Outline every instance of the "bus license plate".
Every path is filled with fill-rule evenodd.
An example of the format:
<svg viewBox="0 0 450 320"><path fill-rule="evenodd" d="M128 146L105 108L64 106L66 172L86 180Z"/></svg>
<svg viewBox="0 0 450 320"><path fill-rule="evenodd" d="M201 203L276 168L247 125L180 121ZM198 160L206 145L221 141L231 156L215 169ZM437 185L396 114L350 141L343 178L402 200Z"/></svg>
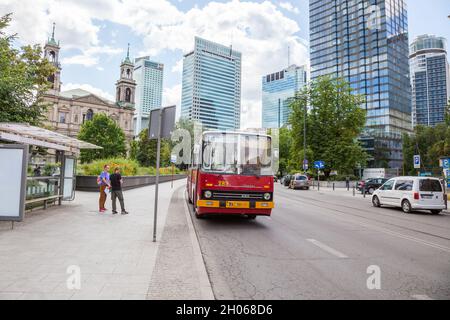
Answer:
<svg viewBox="0 0 450 320"><path fill-rule="evenodd" d="M244 202L228 201L226 205L227 208L235 208L240 209L245 208L249 208L249 204L248 202Z"/></svg>

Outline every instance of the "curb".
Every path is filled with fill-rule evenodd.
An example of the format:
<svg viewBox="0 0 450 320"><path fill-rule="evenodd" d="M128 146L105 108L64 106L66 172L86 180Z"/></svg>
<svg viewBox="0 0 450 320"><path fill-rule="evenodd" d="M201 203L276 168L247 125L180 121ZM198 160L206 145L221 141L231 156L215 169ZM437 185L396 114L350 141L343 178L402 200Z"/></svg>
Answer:
<svg viewBox="0 0 450 320"><path fill-rule="evenodd" d="M199 284L201 295L203 300L215 300L215 298L208 274L206 270L205 262L202 255L197 234L194 228L190 211L187 205L186 193L183 188L184 209L186 216L191 240L193 249L194 257L195 262L197 270L197 274L199 275Z"/></svg>

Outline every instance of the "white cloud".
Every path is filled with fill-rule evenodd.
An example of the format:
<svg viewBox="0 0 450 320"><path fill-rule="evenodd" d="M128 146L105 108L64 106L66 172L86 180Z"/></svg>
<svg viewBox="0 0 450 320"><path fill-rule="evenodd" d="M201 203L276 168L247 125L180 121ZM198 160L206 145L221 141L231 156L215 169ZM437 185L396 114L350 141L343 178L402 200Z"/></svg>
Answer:
<svg viewBox="0 0 450 320"><path fill-rule="evenodd" d="M70 83L66 84L62 84L62 91L67 91L77 89L82 89L89 92L94 94L102 98L106 99L110 101L115 101L115 97L109 93L104 91L89 84L79 84Z"/></svg>
<svg viewBox="0 0 450 320"><path fill-rule="evenodd" d="M180 50L185 53L193 48L195 35L227 45L232 43L234 48L243 53L242 74L242 124L251 127L261 126L261 78L265 74L277 71L287 66L287 46L291 47L291 63L305 64L307 60L307 49L302 40L297 35L299 27L297 22L288 18L273 4L267 1L262 3L233 1L225 3L210 2L203 8L194 7L183 15L173 11L173 7L169 6L167 10L172 14L162 13L169 18L155 23L147 16L133 15L133 22L129 25L138 35L142 36L147 51L154 55L166 49L171 50ZM181 70L182 66L179 61L171 70L176 73Z"/></svg>
<svg viewBox="0 0 450 320"><path fill-rule="evenodd" d="M172 87L168 87L164 88L163 93L163 103L162 101L163 106L169 106L176 105L177 107L177 118L178 118L180 114L181 99L182 85L178 84Z"/></svg>
<svg viewBox="0 0 450 320"><path fill-rule="evenodd" d="M307 60L307 49L302 39L298 38L299 26L297 22L285 16L282 9L294 12L299 10L288 1L279 2L279 6L267 1L261 3L235 0L226 3L210 2L203 7L196 6L184 13L167 0L67 0L63 1L53 0L0 0L2 10L15 13L11 30L19 33L24 43L43 43L51 31L51 24L54 20L57 24L56 38L61 40L64 49L78 48L82 53L68 58L62 62L89 66L98 64L100 52L90 55L85 53L104 46L99 39L100 25L107 21L127 26L143 41L145 54L154 56L166 50L179 54L193 49L195 35L227 45L232 43L234 48L243 53L242 76L242 123L251 127L260 125L261 111L261 77L265 74L278 71L287 65L287 46L291 47L291 63L305 64ZM176 89L167 87L165 91L172 99L181 89L181 84ZM182 65L179 60L175 66L168 66L174 72L180 72ZM105 54L116 54L108 50Z"/></svg>
<svg viewBox="0 0 450 320"><path fill-rule="evenodd" d="M118 49L107 46L98 46L96 47L92 47L82 52L82 54L69 57L63 59L61 64L70 65L82 65L88 67L95 66L99 63L100 55L107 55L112 56L121 54L125 51L122 49Z"/></svg>
<svg viewBox="0 0 450 320"><path fill-rule="evenodd" d="M289 2L280 2L279 5L282 8L288 11L293 13L298 14L300 13L300 10Z"/></svg>

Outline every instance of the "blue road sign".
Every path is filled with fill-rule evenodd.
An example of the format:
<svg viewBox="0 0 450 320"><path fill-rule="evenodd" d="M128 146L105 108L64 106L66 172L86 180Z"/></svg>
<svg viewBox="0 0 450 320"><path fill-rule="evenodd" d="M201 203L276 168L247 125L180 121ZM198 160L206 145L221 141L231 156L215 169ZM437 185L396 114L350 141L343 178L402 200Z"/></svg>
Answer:
<svg viewBox="0 0 450 320"><path fill-rule="evenodd" d="M450 159L444 159L442 160L443 166L443 168L446 169L450 169Z"/></svg>
<svg viewBox="0 0 450 320"><path fill-rule="evenodd" d="M315 160L314 165L315 168L320 170L325 168L325 162L323 161L316 161Z"/></svg>
<svg viewBox="0 0 450 320"><path fill-rule="evenodd" d="M416 169L420 169L421 165L421 159L420 155L414 155L414 168Z"/></svg>

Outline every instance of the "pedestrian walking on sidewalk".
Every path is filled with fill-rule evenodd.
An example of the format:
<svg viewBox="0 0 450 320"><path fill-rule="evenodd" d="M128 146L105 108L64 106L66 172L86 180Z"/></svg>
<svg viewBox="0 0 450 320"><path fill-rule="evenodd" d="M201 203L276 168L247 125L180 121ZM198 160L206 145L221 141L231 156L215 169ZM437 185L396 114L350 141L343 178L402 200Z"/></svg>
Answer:
<svg viewBox="0 0 450 320"><path fill-rule="evenodd" d="M104 169L98 178L98 182L100 186L99 210L100 213L104 213L107 209L105 207L105 203L107 199L107 193L110 188L111 188L109 171L110 169L109 165L104 165Z"/></svg>
<svg viewBox="0 0 450 320"><path fill-rule="evenodd" d="M110 176L111 186L112 211L113 215L118 213L116 209L116 199L118 198L120 203L122 216L123 215L129 214L128 213L125 209L124 200L122 190L123 179L120 173L120 168L114 168L114 173Z"/></svg>

